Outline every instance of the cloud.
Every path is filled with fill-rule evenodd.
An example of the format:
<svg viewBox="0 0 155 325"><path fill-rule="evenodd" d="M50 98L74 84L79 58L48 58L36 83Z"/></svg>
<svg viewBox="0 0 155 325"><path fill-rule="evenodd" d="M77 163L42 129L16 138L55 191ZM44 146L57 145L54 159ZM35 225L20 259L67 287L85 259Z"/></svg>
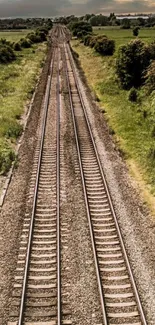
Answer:
<svg viewBox="0 0 155 325"><path fill-rule="evenodd" d="M34 17L47 16L66 15L73 14L78 15L82 15L86 13L100 13L107 14L111 12L121 13L134 12L138 13L145 12L155 12L155 0L0 0L0 17Z"/></svg>
<svg viewBox="0 0 155 325"><path fill-rule="evenodd" d="M65 8L72 6L69 0L0 0L0 17L15 17L19 16L30 17L39 16L37 17L44 16L53 16L58 15L65 10Z"/></svg>

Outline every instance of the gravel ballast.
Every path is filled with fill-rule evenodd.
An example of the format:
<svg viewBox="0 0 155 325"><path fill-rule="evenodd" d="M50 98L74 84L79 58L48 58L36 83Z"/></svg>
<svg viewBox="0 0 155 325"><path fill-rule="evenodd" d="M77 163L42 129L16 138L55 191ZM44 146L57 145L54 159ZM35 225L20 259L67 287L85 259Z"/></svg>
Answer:
<svg viewBox="0 0 155 325"><path fill-rule="evenodd" d="M9 313L9 299L12 292L14 277L14 273L16 265L19 245L26 205L25 203L31 174L33 157L37 141L37 135L39 127L41 108L46 86L49 67L51 60L52 50L50 46L47 56L36 92L31 111L27 124L19 152L18 160L19 160L17 169L14 170L13 176L10 184L7 193L0 215L0 252L1 256L0 271L0 325L6 325Z"/></svg>
<svg viewBox="0 0 155 325"><path fill-rule="evenodd" d="M134 180L130 177L125 163L117 150L116 150L103 115L92 98L90 91L80 76L79 72L79 82L98 150L105 175L108 182L109 188L129 257L145 312L147 317L148 325L155 325L155 303L154 299L155 295L155 239L154 232L155 223L152 217L141 200L136 186ZM63 145L61 145L62 182L61 197L61 221L64 226L67 225L68 242L64 244L62 259L63 275L67 277L63 282L65 288L64 291L69 293L67 298L69 302L71 310L71 316L74 320L73 324L92 325L101 324L100 304L96 280L95 270L84 201L80 174L79 169L68 99L64 81L62 79L61 135L61 140L63 140ZM19 154L19 163L18 167L14 172L0 216L0 250L1 254L0 275L0 325L6 325L9 313L9 300L12 290L14 278L14 271L16 266L19 244L23 223L23 217L25 213L26 203L25 205L30 180L33 158L37 140L37 136L40 123L40 116L51 55L51 49L48 56L36 94L32 110L23 139ZM63 71L60 74L64 76Z"/></svg>
<svg viewBox="0 0 155 325"><path fill-rule="evenodd" d="M82 70L77 68L77 72L79 76L79 82L91 126L93 133L100 157L101 162L108 184L115 210L117 216L128 254L130 262L143 306L147 319L149 325L155 325L155 258L155 221L144 204L142 202L135 180L130 176L126 165L116 148L112 138L109 133L109 129L103 114L93 99Z"/></svg>

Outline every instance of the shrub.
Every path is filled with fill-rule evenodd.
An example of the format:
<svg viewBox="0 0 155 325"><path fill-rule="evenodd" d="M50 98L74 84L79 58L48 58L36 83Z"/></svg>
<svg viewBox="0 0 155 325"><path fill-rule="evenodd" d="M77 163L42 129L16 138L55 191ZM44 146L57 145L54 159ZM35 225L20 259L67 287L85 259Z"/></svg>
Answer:
<svg viewBox="0 0 155 325"><path fill-rule="evenodd" d="M113 54L115 50L115 41L113 40L111 40L106 37L103 37L101 38L97 40L96 39L96 43L94 47L95 50L102 55L113 55Z"/></svg>
<svg viewBox="0 0 155 325"><path fill-rule="evenodd" d="M92 49L94 47L98 38L97 36L92 36L89 42L89 45Z"/></svg>
<svg viewBox="0 0 155 325"><path fill-rule="evenodd" d="M107 38L107 36L103 34L104 35L100 35L96 36L92 35L90 41L89 40L89 45L92 49L94 47L98 40L99 41L103 39L103 38Z"/></svg>
<svg viewBox="0 0 155 325"><path fill-rule="evenodd" d="M140 30L139 26L135 26L133 29L133 36L138 36L139 34L139 28Z"/></svg>
<svg viewBox="0 0 155 325"><path fill-rule="evenodd" d="M155 91L155 61L152 61L150 65L147 70L145 77L146 77L146 81L145 83L149 93L151 93L154 89Z"/></svg>
<svg viewBox="0 0 155 325"><path fill-rule="evenodd" d="M32 43L31 42L29 39L28 41L25 37L23 40L23 37L20 41L20 46L24 48L30 48Z"/></svg>
<svg viewBox="0 0 155 325"><path fill-rule="evenodd" d="M12 47L12 43L9 41L5 39L1 38L0 41L0 45L7 45L11 47Z"/></svg>
<svg viewBox="0 0 155 325"><path fill-rule="evenodd" d="M10 48L10 45L6 45L0 44L0 63L4 63L3 64L11 62L16 59L15 53L14 52L11 46Z"/></svg>
<svg viewBox="0 0 155 325"><path fill-rule="evenodd" d="M84 38L84 44L85 46L89 46L90 44L90 43L92 36L91 34L87 34Z"/></svg>
<svg viewBox="0 0 155 325"><path fill-rule="evenodd" d="M43 32L43 31L39 31L41 32L38 32L36 36L40 38L41 40L41 42L43 42L47 40L47 36L46 33Z"/></svg>
<svg viewBox="0 0 155 325"><path fill-rule="evenodd" d="M82 34L80 35L84 35L83 36L89 33L92 33L92 26L88 23L84 21L78 21L80 22L75 22L70 25L70 28L73 34L73 36L78 36L80 32Z"/></svg>
<svg viewBox="0 0 155 325"><path fill-rule="evenodd" d="M151 60L155 60L155 41L151 42L148 46L148 50L150 55Z"/></svg>
<svg viewBox="0 0 155 325"><path fill-rule="evenodd" d="M17 42L16 44L15 42L13 47L15 51L21 51L21 47L20 43Z"/></svg>
<svg viewBox="0 0 155 325"><path fill-rule="evenodd" d="M36 36L38 35L34 33L30 33L25 37L28 39L33 43L37 43L41 41L40 37Z"/></svg>
<svg viewBox="0 0 155 325"><path fill-rule="evenodd" d="M118 51L118 54L116 62L116 72L120 80L122 87L126 89L129 89L133 87L137 88L137 87L141 86L145 79L145 77L144 73L148 66L149 66L151 57L150 53L149 46L146 46L141 40L137 39L133 41L132 41L127 44L120 47Z"/></svg>
<svg viewBox="0 0 155 325"><path fill-rule="evenodd" d="M15 159L15 153L11 150L13 149L8 148L4 149L0 148L0 173L4 175L8 172L12 164L12 163Z"/></svg>
<svg viewBox="0 0 155 325"><path fill-rule="evenodd" d="M13 121L11 122L9 127L5 133L5 136L9 138L13 138L17 139L22 133L23 132L23 128L22 125L21 125L17 122L15 121L14 123Z"/></svg>
<svg viewBox="0 0 155 325"><path fill-rule="evenodd" d="M48 27L46 26L41 27L37 28L36 33L36 34L40 34L38 33L42 32L46 35L48 35Z"/></svg>
<svg viewBox="0 0 155 325"><path fill-rule="evenodd" d="M132 88L131 89L129 93L129 100L132 102L136 102L138 97L138 95L137 91L134 87Z"/></svg>

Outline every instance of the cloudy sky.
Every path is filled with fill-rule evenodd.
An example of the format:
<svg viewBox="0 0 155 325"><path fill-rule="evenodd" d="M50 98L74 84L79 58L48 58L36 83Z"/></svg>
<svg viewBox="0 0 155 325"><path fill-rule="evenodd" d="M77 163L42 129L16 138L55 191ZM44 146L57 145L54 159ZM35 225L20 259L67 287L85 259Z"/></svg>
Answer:
<svg viewBox="0 0 155 325"><path fill-rule="evenodd" d="M136 12L137 13L150 13L155 12L155 0L0 0L0 17L17 17L21 16L25 17L44 16L67 15L74 14L78 15L82 15L85 13L100 13L107 14L111 12L122 13L128 13L128 12L132 13Z"/></svg>

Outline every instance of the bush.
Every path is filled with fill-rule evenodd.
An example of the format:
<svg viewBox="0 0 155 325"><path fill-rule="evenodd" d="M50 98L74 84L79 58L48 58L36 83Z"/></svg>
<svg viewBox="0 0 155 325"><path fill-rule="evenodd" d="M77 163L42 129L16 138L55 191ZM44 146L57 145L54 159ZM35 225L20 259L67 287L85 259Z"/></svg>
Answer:
<svg viewBox="0 0 155 325"><path fill-rule="evenodd" d="M84 38L84 44L85 46L89 46L90 44L90 43L92 36L91 34L87 34Z"/></svg>
<svg viewBox="0 0 155 325"><path fill-rule="evenodd" d="M133 29L133 36L138 36L139 34L139 29L141 29L137 26L136 25Z"/></svg>
<svg viewBox="0 0 155 325"><path fill-rule="evenodd" d="M147 70L145 77L146 77L146 81L145 83L149 93L151 93L154 89L155 91L155 61L152 61L150 65Z"/></svg>
<svg viewBox="0 0 155 325"><path fill-rule="evenodd" d="M148 50L150 55L151 60L155 60L155 41L151 42L148 46Z"/></svg>
<svg viewBox="0 0 155 325"><path fill-rule="evenodd" d="M7 45L11 47L12 47L12 43L9 41L5 39L1 38L0 41L0 46L3 45Z"/></svg>
<svg viewBox="0 0 155 325"><path fill-rule="evenodd" d="M5 133L5 136L9 138L13 138L17 139L22 133L23 132L23 128L22 125L15 121L14 123L12 120L8 129Z"/></svg>
<svg viewBox="0 0 155 325"><path fill-rule="evenodd" d="M11 46L10 48L10 45L6 45L0 44L0 63L6 64L7 63L11 62L16 59L16 56Z"/></svg>
<svg viewBox="0 0 155 325"><path fill-rule="evenodd" d="M0 173L3 175L5 175L9 170L12 164L12 163L15 159L15 153L12 151L13 150L8 148L4 149L0 148Z"/></svg>
<svg viewBox="0 0 155 325"><path fill-rule="evenodd" d="M37 43L41 41L40 37L39 37L34 33L30 33L25 37L28 39L33 43Z"/></svg>
<svg viewBox="0 0 155 325"><path fill-rule="evenodd" d="M132 102L136 102L138 97L138 95L137 91L134 87L132 88L131 89L129 93L129 100Z"/></svg>
<svg viewBox="0 0 155 325"><path fill-rule="evenodd" d="M75 22L71 24L69 25L71 26L69 26L73 34L73 36L83 35L83 36L89 33L92 33L92 26L88 23L84 21L78 21L80 22Z"/></svg>
<svg viewBox="0 0 155 325"><path fill-rule="evenodd" d="M39 31L41 32L38 32L36 36L40 38L41 42L43 42L47 40L47 36L46 33L42 32L44 31Z"/></svg>
<svg viewBox="0 0 155 325"><path fill-rule="evenodd" d="M20 43L17 42L16 44L15 42L13 47L15 51L21 51L21 47Z"/></svg>
<svg viewBox="0 0 155 325"><path fill-rule="evenodd" d="M89 42L89 45L92 49L94 47L98 38L97 36L92 36Z"/></svg>
<svg viewBox="0 0 155 325"><path fill-rule="evenodd" d="M100 35L96 36L92 35L91 36L89 43L89 45L92 49L94 47L98 40L99 41L103 39L103 38L107 38L107 36L103 34L104 35Z"/></svg>
<svg viewBox="0 0 155 325"><path fill-rule="evenodd" d="M40 33L41 32L42 32L46 35L48 35L48 27L42 26L44 27L41 27L37 28L36 33L36 35Z"/></svg>
<svg viewBox="0 0 155 325"><path fill-rule="evenodd" d="M133 87L137 88L137 87L141 86L145 79L145 77L144 73L148 66L149 66L151 57L149 46L146 46L141 40L137 39L133 41L132 41L127 44L120 47L118 51L118 54L116 64L116 72L120 80L121 84L124 89L129 89Z"/></svg>
<svg viewBox="0 0 155 325"><path fill-rule="evenodd" d="M102 55L113 55L113 54L115 50L115 41L113 40L111 40L104 36L105 37L99 38L101 39L96 40L96 43L94 47L95 50Z"/></svg>
<svg viewBox="0 0 155 325"><path fill-rule="evenodd" d="M25 37L23 40L23 37L20 41L20 46L24 48L30 48L32 43L29 39L28 41Z"/></svg>

